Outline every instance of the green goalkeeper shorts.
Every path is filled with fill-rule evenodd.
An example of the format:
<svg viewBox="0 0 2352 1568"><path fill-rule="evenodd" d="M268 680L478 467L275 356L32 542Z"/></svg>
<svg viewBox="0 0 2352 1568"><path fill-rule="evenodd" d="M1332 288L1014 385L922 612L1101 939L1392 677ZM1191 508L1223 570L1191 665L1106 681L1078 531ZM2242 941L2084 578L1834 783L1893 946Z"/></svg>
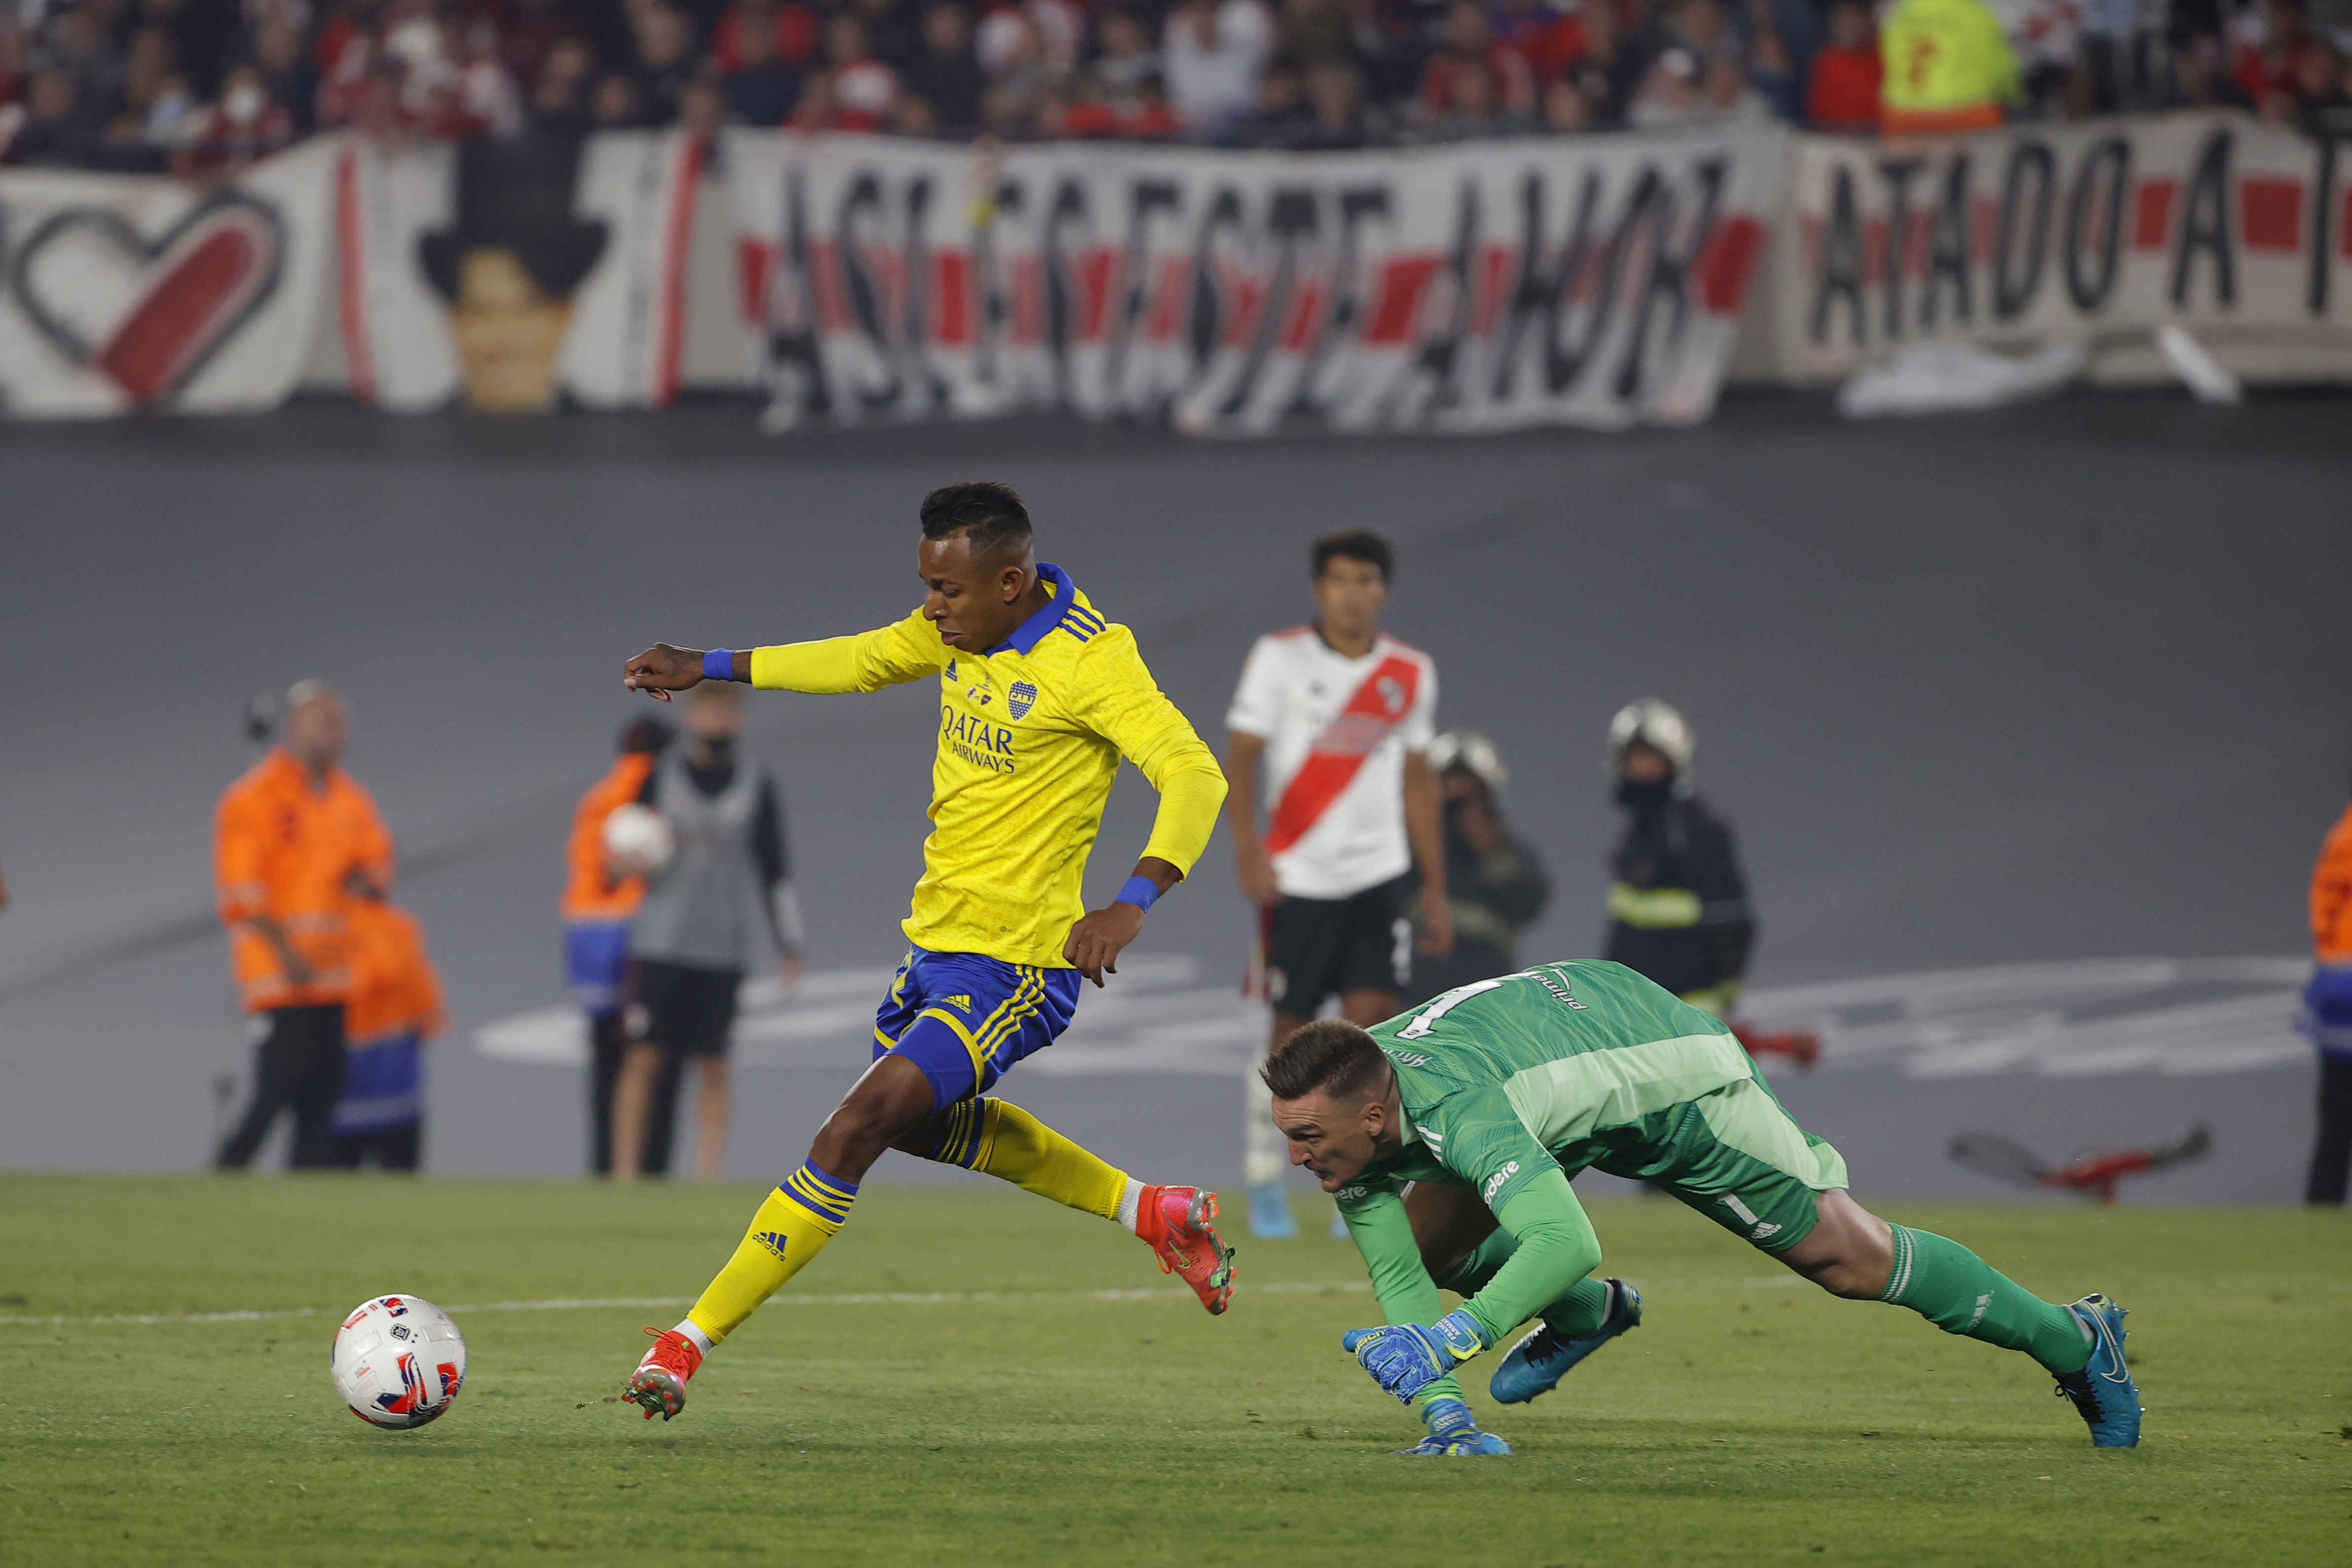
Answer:
<svg viewBox="0 0 2352 1568"><path fill-rule="evenodd" d="M1611 1174L1650 1182L1766 1252L1779 1253L1801 1241L1818 1223L1817 1193L1848 1186L1846 1164L1833 1146L1799 1128L1759 1076L1753 1076L1688 1101L1670 1106L1601 1135L1604 1148L1591 1164Z"/></svg>

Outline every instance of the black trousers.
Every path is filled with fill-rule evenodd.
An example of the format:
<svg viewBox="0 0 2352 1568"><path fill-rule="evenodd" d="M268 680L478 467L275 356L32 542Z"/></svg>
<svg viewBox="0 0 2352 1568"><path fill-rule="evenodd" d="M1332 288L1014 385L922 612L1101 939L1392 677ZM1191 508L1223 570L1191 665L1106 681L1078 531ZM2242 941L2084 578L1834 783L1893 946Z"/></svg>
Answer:
<svg viewBox="0 0 2352 1568"><path fill-rule="evenodd" d="M612 1137L614 1096L628 1042L621 1010L589 1014L589 1035L591 1049L590 1112L591 1146L590 1169L593 1174L610 1174L612 1163Z"/></svg>
<svg viewBox="0 0 2352 1568"><path fill-rule="evenodd" d="M647 1109L640 1156L640 1173L646 1175L667 1175L673 1156L679 1091L688 1056L677 1050L664 1049Z"/></svg>
<svg viewBox="0 0 2352 1568"><path fill-rule="evenodd" d="M368 1162L387 1172L415 1172L421 1163L421 1120L359 1133L340 1135L340 1163L346 1168L356 1169Z"/></svg>
<svg viewBox="0 0 2352 1568"><path fill-rule="evenodd" d="M2318 1132L2309 1169L2305 1197L2308 1204L2342 1205L2347 1202L2347 1176L2352 1174L2352 1059L2323 1054L2320 1058L2320 1076L2317 1100Z"/></svg>
<svg viewBox="0 0 2352 1568"><path fill-rule="evenodd" d="M251 1099L237 1126L220 1146L214 1162L220 1168L247 1168L281 1111L290 1112L295 1122L289 1169L331 1168L343 1163L341 1137L332 1129L331 1114L344 1087L344 1010L341 1003L283 1007L265 1012L268 1030L256 1047L256 1072Z"/></svg>

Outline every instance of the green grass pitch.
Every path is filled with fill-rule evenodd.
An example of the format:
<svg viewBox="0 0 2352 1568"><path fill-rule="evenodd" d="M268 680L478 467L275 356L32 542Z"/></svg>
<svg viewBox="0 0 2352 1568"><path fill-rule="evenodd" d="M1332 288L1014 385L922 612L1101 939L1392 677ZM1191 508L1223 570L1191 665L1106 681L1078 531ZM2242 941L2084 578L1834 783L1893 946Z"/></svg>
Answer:
<svg viewBox="0 0 2352 1568"><path fill-rule="evenodd" d="M1319 1204L1307 1239L1243 1246L1233 1312L1213 1321L1113 1227L992 1184L868 1189L844 1235L706 1365L678 1421L649 1424L612 1396L671 1305L509 1305L688 1297L730 1248L757 1198L751 1190L439 1180L53 1176L0 1174L0 1562L7 1564L589 1563L1364 1564L1805 1563L2342 1563L2352 1561L2352 1236L2343 1215L2120 1207L1895 1205L1895 1217L1965 1239L2021 1281L2057 1297L2105 1289L2126 1304L2148 1416L2139 1450L2099 1453L2037 1368L1888 1307L1831 1300L1669 1201L1595 1204L1608 1265L1644 1288L1649 1319L1529 1407L1496 1408L1471 1366L1473 1405L1518 1448L1508 1460L1391 1458L1418 1430L1337 1348L1341 1331L1374 1321L1351 1248L1322 1237ZM469 1380L450 1415L415 1433L375 1431L341 1409L325 1356L339 1315L368 1296L410 1290L456 1309L470 1351Z"/></svg>

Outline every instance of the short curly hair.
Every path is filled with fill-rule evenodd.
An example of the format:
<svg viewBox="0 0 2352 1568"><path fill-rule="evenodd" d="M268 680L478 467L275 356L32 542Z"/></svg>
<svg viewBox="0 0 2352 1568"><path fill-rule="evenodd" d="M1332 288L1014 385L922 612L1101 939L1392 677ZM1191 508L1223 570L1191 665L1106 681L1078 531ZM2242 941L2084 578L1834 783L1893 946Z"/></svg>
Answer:
<svg viewBox="0 0 2352 1568"><path fill-rule="evenodd" d="M1008 543L1025 547L1032 539L1032 524L1022 498L1011 485L993 481L971 481L943 486L929 493L920 505L922 533L929 540L945 540L962 533L975 558Z"/></svg>

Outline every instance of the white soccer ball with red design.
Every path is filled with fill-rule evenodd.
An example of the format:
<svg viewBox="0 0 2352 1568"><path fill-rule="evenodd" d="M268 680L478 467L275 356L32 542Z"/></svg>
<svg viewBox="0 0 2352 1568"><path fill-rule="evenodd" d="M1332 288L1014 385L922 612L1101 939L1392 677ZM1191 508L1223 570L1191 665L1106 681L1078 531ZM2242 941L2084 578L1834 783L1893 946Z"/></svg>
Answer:
<svg viewBox="0 0 2352 1568"><path fill-rule="evenodd" d="M467 1362L464 1341L450 1315L430 1302L414 1295L388 1295L365 1302L348 1316L336 1334L330 1363L337 1391L355 1415L379 1427L405 1428L423 1426L445 1413L462 1387Z"/></svg>
<svg viewBox="0 0 2352 1568"><path fill-rule="evenodd" d="M675 833L670 822L657 811L633 801L614 808L604 818L601 831L603 845L620 873L656 876L668 866L676 851Z"/></svg>

